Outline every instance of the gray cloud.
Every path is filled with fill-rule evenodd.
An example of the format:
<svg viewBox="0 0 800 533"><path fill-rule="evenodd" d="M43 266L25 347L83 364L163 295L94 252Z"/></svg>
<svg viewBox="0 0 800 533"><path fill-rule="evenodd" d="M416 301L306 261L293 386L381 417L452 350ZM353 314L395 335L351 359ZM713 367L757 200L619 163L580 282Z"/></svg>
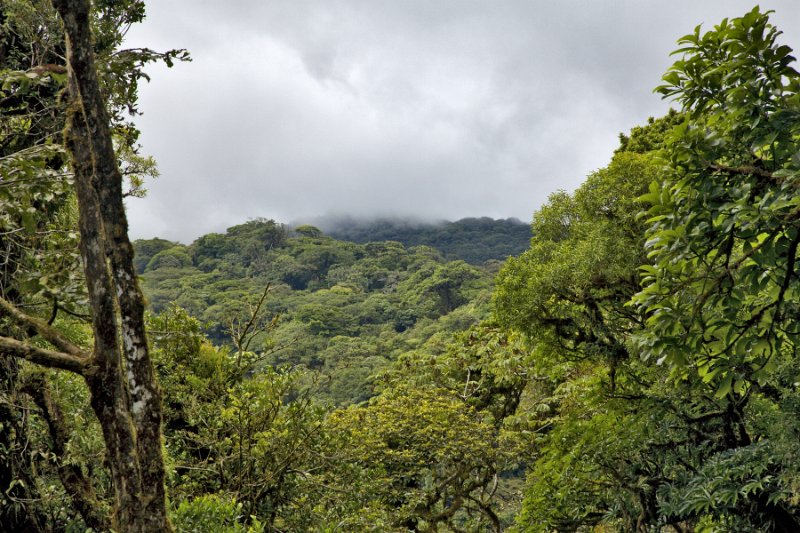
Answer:
<svg viewBox="0 0 800 533"><path fill-rule="evenodd" d="M608 0L555 2L451 0L203 1L150 2L148 21L129 33L129 46L188 47L195 61L171 69L151 68L153 82L141 89L143 149L157 158L163 176L150 185L150 197L128 204L134 237L160 236L184 241L259 216L287 221L327 214L374 215L410 215L433 219L483 215L527 219L552 191L577 187L589 172L607 164L619 133L668 108L652 91L669 63L675 40L699 23L714 24L726 16L736 16L751 8L749 2ZM790 0L774 0L761 5L778 11L773 18L790 45L799 43L800 7Z"/></svg>

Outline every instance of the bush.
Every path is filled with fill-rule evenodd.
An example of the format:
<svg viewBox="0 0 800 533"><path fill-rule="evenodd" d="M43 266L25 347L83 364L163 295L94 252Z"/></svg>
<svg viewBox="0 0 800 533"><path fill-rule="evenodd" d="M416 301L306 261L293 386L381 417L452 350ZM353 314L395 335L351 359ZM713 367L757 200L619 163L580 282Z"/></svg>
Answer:
<svg viewBox="0 0 800 533"><path fill-rule="evenodd" d="M173 512L171 518L176 531L183 533L204 533L208 532L231 533L261 533L265 530L263 525L252 516L252 523L248 525L241 523L245 517L241 514L242 504L237 502L222 495L207 494L188 501L183 501Z"/></svg>

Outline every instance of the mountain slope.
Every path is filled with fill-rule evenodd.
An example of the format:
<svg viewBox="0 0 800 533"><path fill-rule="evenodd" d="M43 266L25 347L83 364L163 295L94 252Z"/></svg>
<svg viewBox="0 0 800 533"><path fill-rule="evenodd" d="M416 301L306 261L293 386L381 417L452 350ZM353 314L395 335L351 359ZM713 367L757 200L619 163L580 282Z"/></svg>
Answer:
<svg viewBox="0 0 800 533"><path fill-rule="evenodd" d="M488 217L466 218L453 222L446 221L434 223L389 218L373 220L341 219L323 219L317 223L327 234L337 239L361 243L376 241L396 241L408 246L426 245L438 249L447 259L461 259L471 264L481 264L489 260L504 260L509 256L518 255L528 248L530 240L530 229L528 225L514 218L496 220Z"/></svg>

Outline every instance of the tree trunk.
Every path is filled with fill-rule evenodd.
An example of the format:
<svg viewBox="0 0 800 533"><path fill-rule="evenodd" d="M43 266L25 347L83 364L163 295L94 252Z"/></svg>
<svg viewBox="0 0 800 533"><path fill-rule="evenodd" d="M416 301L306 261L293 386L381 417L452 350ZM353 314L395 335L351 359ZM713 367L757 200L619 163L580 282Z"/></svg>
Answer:
<svg viewBox="0 0 800 533"><path fill-rule="evenodd" d="M0 294L0 315L22 327L28 337L37 335L51 344L54 350L0 332L0 354L25 359L44 366L75 372L85 379L91 395L91 405L101 425L114 494L114 506L111 518L103 516L88 482L78 472L65 467L60 472L66 488L89 525L99 529L112 529L119 532L172 531L167 516L161 436L161 395L152 366L145 336L143 299L133 268L133 249L127 234L127 222L123 203L122 178L114 150L108 115L98 81L91 33L89 0L51 0L64 26L68 77L67 120L64 136L74 175L79 212L80 247L90 305L94 343L91 354L76 345L49 324L22 311L6 295ZM63 447L64 438L58 409L44 389L31 382L28 391L37 402L49 427L54 448Z"/></svg>
<svg viewBox="0 0 800 533"><path fill-rule="evenodd" d="M66 36L70 107L65 136L74 171L80 216L81 249L92 311L95 340L93 355L84 375L92 396L92 406L101 423L115 492L114 528L119 531L171 531L167 517L161 437L161 395L150 360L144 328L144 305L133 267L133 249L127 234L127 221L123 205L122 180L113 146L107 113L96 74L89 22L89 4L87 0L53 0L53 4L63 21Z"/></svg>

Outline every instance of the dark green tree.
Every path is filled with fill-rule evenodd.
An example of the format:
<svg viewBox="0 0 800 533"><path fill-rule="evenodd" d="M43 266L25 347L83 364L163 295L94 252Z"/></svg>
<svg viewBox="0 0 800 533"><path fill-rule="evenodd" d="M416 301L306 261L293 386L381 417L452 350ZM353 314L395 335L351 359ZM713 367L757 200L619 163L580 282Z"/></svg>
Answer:
<svg viewBox="0 0 800 533"><path fill-rule="evenodd" d="M122 164L135 190L140 186L138 172L151 169L151 161L135 154L136 131L123 121L123 113L136 111L135 97L144 64L157 58L170 62L181 53L156 54L148 50L118 52L126 26L144 17L142 3L130 2L92 6L84 2L54 2L55 9L43 3L7 2L1 6L2 40L0 47L4 68L0 110L3 114L3 175L16 178L3 186L3 203L15 207L2 211L2 241L12 269L5 272L1 288L3 387L13 394L21 359L46 367L70 371L84 378L92 397L92 406L104 430L109 471L113 489L111 514L95 496L94 486L80 467L66 462L68 427L45 376L32 370L18 389L31 397L45 426L58 477L86 525L96 529L139 530L155 524L167 530L160 437L160 409L158 389L152 379L141 317L143 306L136 284L122 201L125 194L117 154L124 154L130 164ZM96 347L90 351L76 321L90 318ZM37 511L25 511L21 524L43 530L57 525L31 521ZM78 273L77 248L81 254L84 280ZM7 522L5 504L0 517L13 531L15 522ZM14 482L4 493L14 499ZM68 132L62 147L62 128ZM31 482L23 477L15 486ZM35 509L38 498L29 501Z"/></svg>
<svg viewBox="0 0 800 533"><path fill-rule="evenodd" d="M798 286L797 254L800 241L800 197L795 193L800 175L800 80L789 46L779 43L780 32L769 21L769 14L755 8L742 17L724 20L707 33L699 28L680 39L679 59L667 73L658 91L681 102L686 119L672 131L665 150L667 169L661 180L652 185L649 195L648 264L642 268L645 287L633 300L647 315L647 328L639 340L645 356L670 368L675 379L698 382L697 393L712 394L722 403L733 426L727 453L715 457L686 487L691 494L707 493L697 504L718 517L735 510L742 522L732 528L752 527L789 532L800 528L796 504L787 491L797 483L797 392ZM757 417L771 411L777 415L768 424Z"/></svg>

